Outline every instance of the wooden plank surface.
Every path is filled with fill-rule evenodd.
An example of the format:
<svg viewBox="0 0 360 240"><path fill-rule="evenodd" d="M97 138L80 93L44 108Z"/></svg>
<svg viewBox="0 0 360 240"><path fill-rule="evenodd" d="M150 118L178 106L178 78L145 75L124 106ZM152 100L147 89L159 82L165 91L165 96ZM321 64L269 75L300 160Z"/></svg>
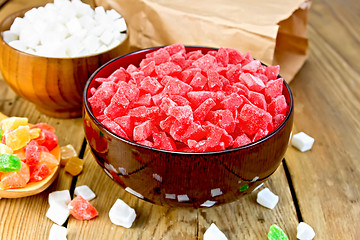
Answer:
<svg viewBox="0 0 360 240"><path fill-rule="evenodd" d="M359 163L360 149L359 145L360 133L360 59L359 55L360 43L360 18L358 1L314 1L310 12L309 21L310 57L305 65L291 85L295 101L294 133L300 131L304 131L315 138L314 148L310 152L302 153L291 148L287 151L286 160L291 176L303 220L312 226L317 234L316 239L360 239L360 167Z"/></svg>

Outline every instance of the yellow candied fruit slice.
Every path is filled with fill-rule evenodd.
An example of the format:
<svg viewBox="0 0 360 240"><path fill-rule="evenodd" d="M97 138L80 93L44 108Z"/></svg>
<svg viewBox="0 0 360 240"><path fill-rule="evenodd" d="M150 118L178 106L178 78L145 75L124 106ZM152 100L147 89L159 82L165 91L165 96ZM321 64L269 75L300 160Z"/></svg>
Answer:
<svg viewBox="0 0 360 240"><path fill-rule="evenodd" d="M77 157L71 157L67 162L65 166L65 171L69 173L74 176L79 175L81 172L83 168L84 162L84 160Z"/></svg>
<svg viewBox="0 0 360 240"><path fill-rule="evenodd" d="M14 130L7 133L6 136L6 145L14 150L14 151L20 149L24 147L28 144L31 139L30 138L30 130L29 126L19 126L18 128Z"/></svg>
<svg viewBox="0 0 360 240"><path fill-rule="evenodd" d="M4 132L9 130L18 128L20 126L26 126L28 123L28 118L16 117L9 117L11 118L4 119L0 122L1 128Z"/></svg>
<svg viewBox="0 0 360 240"><path fill-rule="evenodd" d="M39 128L32 128L34 129L30 129L30 139L35 139L39 137L41 132L41 129Z"/></svg>
<svg viewBox="0 0 360 240"><path fill-rule="evenodd" d="M2 143L0 143L0 154L8 153L9 154L13 154L13 152L12 148L11 148L6 145Z"/></svg>
<svg viewBox="0 0 360 240"><path fill-rule="evenodd" d="M41 152L40 155L40 159L39 164L43 164L43 163L47 164L50 168L51 170L58 166L59 163L55 156L48 152Z"/></svg>
<svg viewBox="0 0 360 240"><path fill-rule="evenodd" d="M76 151L72 145L71 144L67 144L69 145L63 146L60 148L61 156L61 165L64 166L65 166L68 160L72 157L76 157L77 155Z"/></svg>

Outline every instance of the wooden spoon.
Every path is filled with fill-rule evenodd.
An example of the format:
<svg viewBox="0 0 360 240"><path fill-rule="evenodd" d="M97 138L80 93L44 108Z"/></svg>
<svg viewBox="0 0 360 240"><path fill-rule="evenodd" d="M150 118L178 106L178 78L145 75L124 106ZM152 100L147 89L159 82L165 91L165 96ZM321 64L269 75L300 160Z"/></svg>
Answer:
<svg viewBox="0 0 360 240"><path fill-rule="evenodd" d="M18 198L25 197L37 194L43 191L51 185L56 178L59 172L60 166L61 165L57 165L54 169L53 168L50 175L41 181L37 182L29 182L24 188L8 189L4 190L0 189L0 197L5 198ZM58 144L50 153L54 155L60 164L60 149L59 145ZM0 113L0 121L3 119L8 118L4 114Z"/></svg>

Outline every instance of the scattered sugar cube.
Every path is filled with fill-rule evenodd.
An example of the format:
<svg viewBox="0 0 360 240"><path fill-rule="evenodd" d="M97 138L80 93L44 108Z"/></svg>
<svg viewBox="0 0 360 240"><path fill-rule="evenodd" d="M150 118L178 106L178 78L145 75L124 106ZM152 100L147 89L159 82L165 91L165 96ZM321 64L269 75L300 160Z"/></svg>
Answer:
<svg viewBox="0 0 360 240"><path fill-rule="evenodd" d="M112 207L109 212L109 217L112 223L116 225L122 226L126 228L130 228L132 225L136 217L136 214L134 209L128 206L125 202L120 199L117 199L115 203Z"/></svg>
<svg viewBox="0 0 360 240"><path fill-rule="evenodd" d="M179 202L185 202L190 200L188 196L185 194L181 194L183 195L177 195L177 198Z"/></svg>
<svg viewBox="0 0 360 240"><path fill-rule="evenodd" d="M49 208L46 214L46 218L47 217L55 223L59 225L63 225L69 216L70 214L70 212L67 205L58 202L54 202Z"/></svg>
<svg viewBox="0 0 360 240"><path fill-rule="evenodd" d="M302 152L304 152L310 150L312 147L314 142L314 138L310 137L310 136L303 132L300 132L294 135L293 135L291 143L292 143L292 145Z"/></svg>
<svg viewBox="0 0 360 240"><path fill-rule="evenodd" d="M214 197L219 196L223 194L220 188L215 188L217 189L211 189L211 196Z"/></svg>
<svg viewBox="0 0 360 240"><path fill-rule="evenodd" d="M94 192L86 185L84 185L76 187L74 191L75 195L79 195L81 196L88 201L89 201L95 198L96 196Z"/></svg>
<svg viewBox="0 0 360 240"><path fill-rule="evenodd" d="M261 205L270 209L273 209L277 204L279 200L279 197L273 193L267 188L262 189L264 190L259 191L257 195L257 199L256 201Z"/></svg>
<svg viewBox="0 0 360 240"><path fill-rule="evenodd" d="M67 238L67 228L66 228L62 226L56 225L58 224L53 224L50 230L49 235L49 240L66 240Z"/></svg>
<svg viewBox="0 0 360 240"><path fill-rule="evenodd" d="M227 240L227 238L224 233L220 231L218 227L213 223L212 223L209 228L205 231L203 240Z"/></svg>
<svg viewBox="0 0 360 240"><path fill-rule="evenodd" d="M297 235L296 237L301 240L310 240L314 238L315 237L315 233L312 227L306 223L304 222L300 222L297 227Z"/></svg>
<svg viewBox="0 0 360 240"><path fill-rule="evenodd" d="M55 191L49 194L48 198L49 206L54 205L54 203L58 203L62 204L66 206L70 203L71 199L70 193L69 190L63 190L59 191Z"/></svg>

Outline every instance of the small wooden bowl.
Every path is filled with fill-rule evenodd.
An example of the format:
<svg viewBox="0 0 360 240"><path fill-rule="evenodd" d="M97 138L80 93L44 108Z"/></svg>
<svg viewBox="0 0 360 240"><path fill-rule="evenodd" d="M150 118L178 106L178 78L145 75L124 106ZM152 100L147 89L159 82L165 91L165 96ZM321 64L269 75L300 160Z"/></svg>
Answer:
<svg viewBox="0 0 360 240"><path fill-rule="evenodd" d="M82 94L86 82L93 72L108 61L129 51L129 32L124 41L117 46L105 52L88 56L73 58L56 58L37 56L20 51L10 46L0 36L0 70L4 79L7 83L17 94L36 105L37 109L48 116L62 118L69 118L81 116L82 100ZM16 17L23 17L25 12L31 9L25 9L7 16L0 24L0 32L8 30Z"/></svg>
<svg viewBox="0 0 360 240"><path fill-rule="evenodd" d="M121 67L125 68L130 64L137 66L145 56L159 48L152 48L138 51L117 58L109 62L96 71L87 82L84 93L84 110L83 117L86 137L96 160L103 170L116 182L131 193L140 198L155 204L173 207L188 207L199 208L213 204L218 205L231 202L251 192L275 172L282 160L288 146L292 128L294 109L292 93L287 83L283 81L283 93L289 106L289 111L285 120L280 126L264 138L250 144L237 148L214 152L196 153L167 151L149 147L122 138L110 131L96 119L89 104L88 99L91 95L90 89L93 87L97 88L99 83L94 80L99 77L108 77L112 72ZM200 50L204 53L215 49L206 47L186 46L187 52Z"/></svg>

